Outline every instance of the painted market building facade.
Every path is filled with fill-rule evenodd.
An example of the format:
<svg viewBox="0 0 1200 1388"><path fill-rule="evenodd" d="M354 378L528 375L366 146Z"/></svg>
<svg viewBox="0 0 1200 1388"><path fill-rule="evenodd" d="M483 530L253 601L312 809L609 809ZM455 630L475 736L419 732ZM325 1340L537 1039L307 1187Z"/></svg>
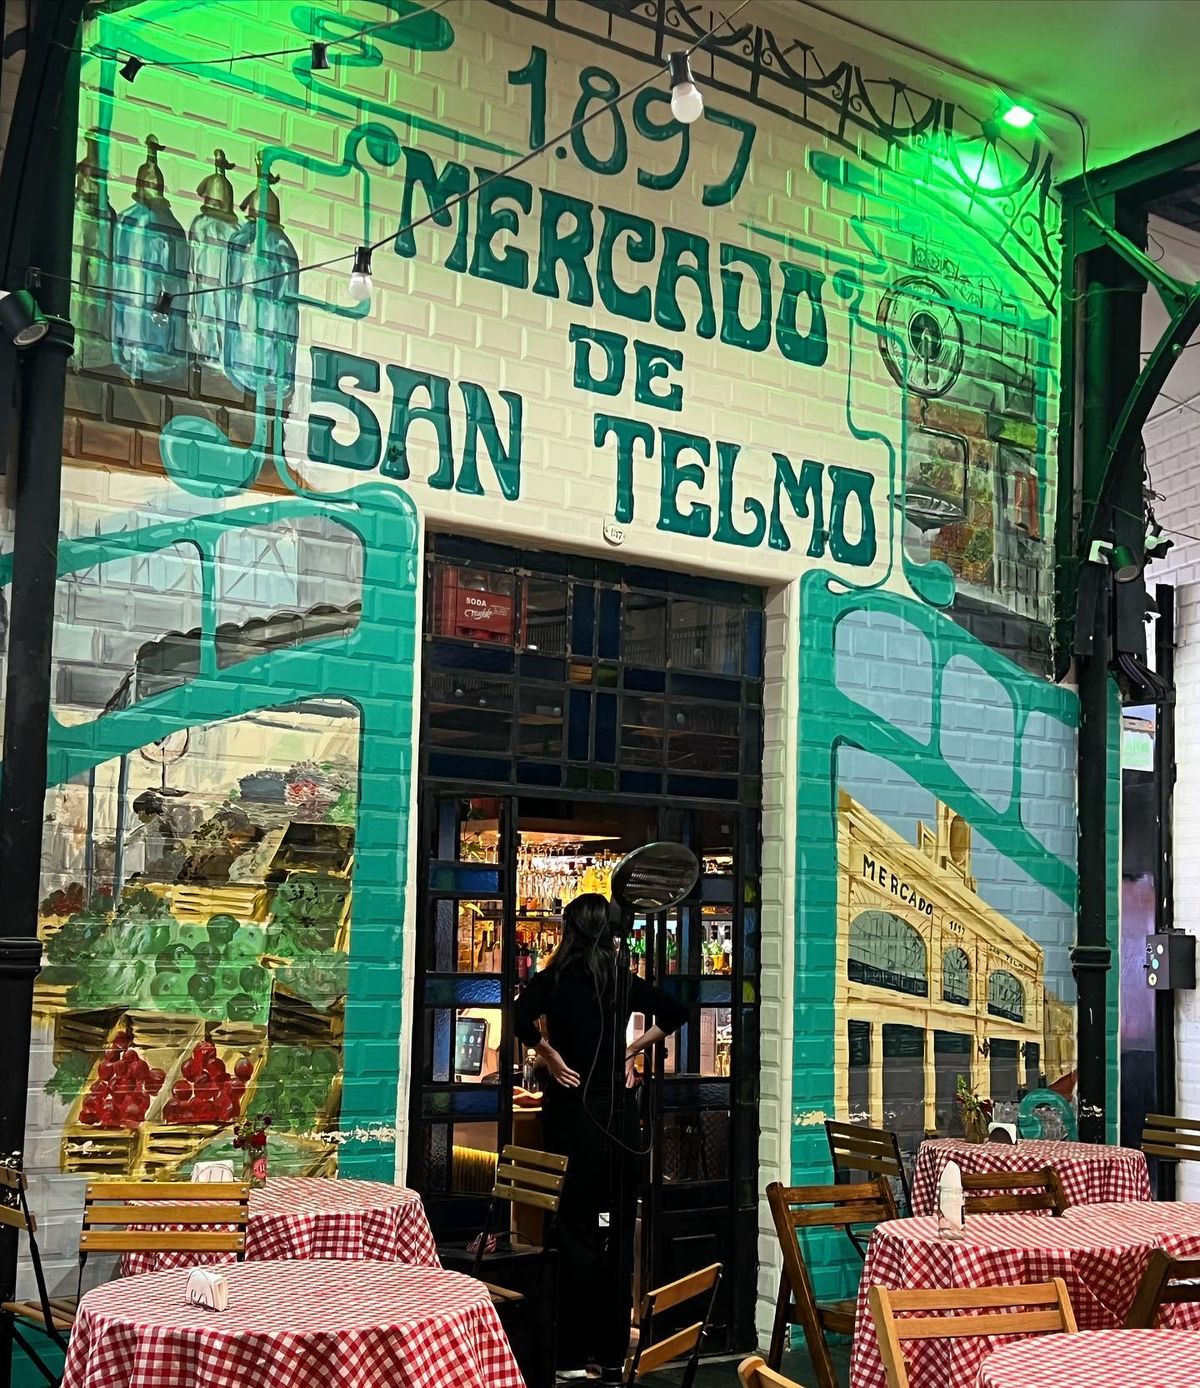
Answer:
<svg viewBox="0 0 1200 1388"><path fill-rule="evenodd" d="M760 1192L773 1177L823 1178L825 1117L882 1113L890 1076L916 1100L913 1140L942 1121L949 1070L1004 1083L1074 1099L1077 696L1052 680L1060 230L1052 151L1039 135L998 125L988 91L946 93L883 43L860 52L781 5L754 4L693 58L706 112L690 127L672 120L660 56L704 37L683 7L499 0L418 12L403 0L295 10L283 26L301 54L197 69L197 56L281 48L279 8L264 0L142 2L86 14L73 221L75 351L68 378L47 808L26 1155L49 1258L67 1268L85 1178L180 1174L225 1150L234 1115L275 1105L274 1170L406 1178L448 1226L517 1127L510 997L552 942L554 914L636 838L683 837L704 862L697 897L667 920L643 922L639 963L696 1010L655 1086L657 1269L710 1253L729 1267L717 1334L730 1347L753 1343L758 1261L776 1261ZM163 1077L144 1097L95 1092L105 1053L128 1036ZM379 241L368 300L346 293L353 247ZM246 1078L214 1095L197 1082L203 1045ZM921 1035L916 1054L885 1061L890 1027ZM305 45L351 34L320 72ZM499 175L555 132L575 127L544 154Z"/></svg>

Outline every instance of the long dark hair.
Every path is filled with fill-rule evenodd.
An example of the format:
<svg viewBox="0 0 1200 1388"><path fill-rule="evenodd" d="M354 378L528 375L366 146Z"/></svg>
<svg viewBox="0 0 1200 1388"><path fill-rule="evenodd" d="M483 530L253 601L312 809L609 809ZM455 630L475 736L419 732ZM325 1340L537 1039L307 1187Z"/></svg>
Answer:
<svg viewBox="0 0 1200 1388"><path fill-rule="evenodd" d="M610 992L615 975L615 967L608 899L597 893L585 893L573 899L564 909L561 941L545 970L556 987L564 973L582 969L590 973L599 995L604 996Z"/></svg>

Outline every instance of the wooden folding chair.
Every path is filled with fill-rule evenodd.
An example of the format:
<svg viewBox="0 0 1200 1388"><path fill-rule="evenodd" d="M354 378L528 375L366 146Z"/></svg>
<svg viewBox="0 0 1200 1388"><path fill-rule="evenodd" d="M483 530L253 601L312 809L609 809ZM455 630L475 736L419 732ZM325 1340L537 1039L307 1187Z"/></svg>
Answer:
<svg viewBox="0 0 1200 1388"><path fill-rule="evenodd" d="M552 1384L554 1375L554 1337L557 1320L557 1284L553 1232L568 1165L566 1156L509 1144L502 1150L488 1207L479 1237L466 1247L438 1245L439 1256L444 1268L463 1271L484 1282L505 1328L511 1332L514 1319L525 1314L532 1303L540 1311L540 1324L517 1338L513 1348L529 1388ZM540 1245L525 1241L510 1228L517 1207L539 1210L544 1218ZM508 1208L510 1229L493 1231L500 1210ZM514 1290L503 1284L515 1271L524 1290Z"/></svg>
<svg viewBox="0 0 1200 1388"><path fill-rule="evenodd" d="M874 1224L898 1217L890 1183L880 1174L872 1182L787 1188L774 1181L766 1190L784 1261L771 1345L767 1361L772 1370L780 1367L789 1325L802 1327L818 1388L839 1388L825 1337L826 1333L853 1334L856 1302L852 1299L818 1304L796 1232L804 1228L842 1228Z"/></svg>
<svg viewBox="0 0 1200 1388"><path fill-rule="evenodd" d="M1200 1303L1200 1260L1181 1260L1173 1258L1161 1247L1152 1253L1124 1323L1125 1328L1136 1329L1154 1328L1162 1304Z"/></svg>
<svg viewBox="0 0 1200 1388"><path fill-rule="evenodd" d="M1200 1160L1200 1120L1188 1119L1172 1115L1146 1114L1142 1136L1142 1151L1145 1156L1171 1161L1186 1160Z"/></svg>
<svg viewBox="0 0 1200 1388"><path fill-rule="evenodd" d="M827 1119L825 1123L835 1181L860 1181L880 1176L897 1183L903 1195L903 1204L907 1213L912 1214L911 1194L899 1147L897 1135L891 1130Z"/></svg>
<svg viewBox="0 0 1200 1388"><path fill-rule="evenodd" d="M691 1388L696 1375L702 1341L714 1309L722 1271L722 1264L713 1264L652 1291L643 1298L639 1319L639 1332L636 1347L626 1362L623 1380L624 1388L630 1388L644 1377L671 1362L687 1357L679 1388ZM704 1296L702 1317L692 1324L657 1341L653 1340L654 1319L678 1306Z"/></svg>
<svg viewBox="0 0 1200 1388"><path fill-rule="evenodd" d="M9 1322L12 1337L49 1384L56 1385L59 1380L29 1341L26 1332L32 1330L44 1335L65 1354L68 1336L75 1316L76 1300L49 1297L36 1237L36 1222L28 1205L25 1173L12 1166L0 1163L0 1224L26 1232L38 1296L37 1302L13 1300L0 1303L0 1314Z"/></svg>
<svg viewBox="0 0 1200 1388"><path fill-rule="evenodd" d="M85 1189L83 1223L79 1248L80 1280L89 1253L157 1252L162 1253L233 1253L239 1262L244 1257L250 1188L245 1182L117 1182L89 1183Z"/></svg>
<svg viewBox="0 0 1200 1388"><path fill-rule="evenodd" d="M742 1361L738 1368L738 1372L741 1388L803 1388L800 1384L768 1367L761 1356L753 1356Z"/></svg>
<svg viewBox="0 0 1200 1388"><path fill-rule="evenodd" d="M873 1285L869 1290L869 1302L889 1388L910 1388L909 1369L902 1347L906 1342L953 1338L1051 1333L1076 1333L1077 1326L1064 1281L1059 1277L1048 1282L1025 1286L899 1291ZM980 1314L955 1315L943 1313L960 1311Z"/></svg>
<svg viewBox="0 0 1200 1388"><path fill-rule="evenodd" d="M1036 1170L988 1173L963 1173L964 1211L969 1214L982 1213L1006 1213L1048 1211L1055 1215L1062 1215L1069 1203L1057 1172L1049 1166Z"/></svg>

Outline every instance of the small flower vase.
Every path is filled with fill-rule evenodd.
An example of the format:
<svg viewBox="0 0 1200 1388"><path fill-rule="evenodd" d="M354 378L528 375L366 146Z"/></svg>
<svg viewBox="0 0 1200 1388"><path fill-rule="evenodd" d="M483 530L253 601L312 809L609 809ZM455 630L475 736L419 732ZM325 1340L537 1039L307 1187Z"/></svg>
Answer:
<svg viewBox="0 0 1200 1388"><path fill-rule="evenodd" d="M260 1187L265 1184L267 1177L267 1156L265 1148L256 1148L248 1146L242 1149L243 1160L242 1169L242 1181L252 1188Z"/></svg>
<svg viewBox="0 0 1200 1388"><path fill-rule="evenodd" d="M968 1111L963 1113L964 1140L970 1143L983 1143L987 1141L988 1133L988 1120L982 1112L974 1111Z"/></svg>

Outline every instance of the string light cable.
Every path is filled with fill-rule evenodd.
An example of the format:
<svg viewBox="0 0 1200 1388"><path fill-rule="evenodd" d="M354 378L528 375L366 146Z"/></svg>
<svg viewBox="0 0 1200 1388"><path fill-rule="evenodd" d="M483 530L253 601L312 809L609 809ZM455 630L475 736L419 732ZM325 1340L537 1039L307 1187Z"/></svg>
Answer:
<svg viewBox="0 0 1200 1388"><path fill-rule="evenodd" d="M449 4L451 0L437 0L432 5L364 27L358 31L334 39L314 40L304 44L273 50L232 54L219 57L190 60L164 60L144 59L124 48L115 49L116 56L126 57L119 74L131 83L143 69L160 69L186 72L207 67L223 67L239 62L299 55L307 52L311 54L313 70L330 70L329 49L355 43L385 29L394 29L414 19L435 14ZM109 50L104 50L103 56L113 56Z"/></svg>
<svg viewBox="0 0 1200 1388"><path fill-rule="evenodd" d="M663 75L658 68L640 81L626 89L502 169L497 170L376 242L324 260L230 284L200 286L172 294L164 290L155 295L145 294L140 297L154 300L154 312L161 316L168 315L173 304L202 295L234 289L249 289L310 271L333 268L352 261L356 274L369 276L371 255L450 211L497 180L508 177L551 149L563 143L588 125L629 100ZM729 16L724 16L691 46L672 55L668 69L673 79L676 75L676 64L681 56L687 60L722 28L729 25L751 1L742 0ZM695 101L700 95L688 72L686 80L693 90L682 93L685 113L695 111Z"/></svg>

